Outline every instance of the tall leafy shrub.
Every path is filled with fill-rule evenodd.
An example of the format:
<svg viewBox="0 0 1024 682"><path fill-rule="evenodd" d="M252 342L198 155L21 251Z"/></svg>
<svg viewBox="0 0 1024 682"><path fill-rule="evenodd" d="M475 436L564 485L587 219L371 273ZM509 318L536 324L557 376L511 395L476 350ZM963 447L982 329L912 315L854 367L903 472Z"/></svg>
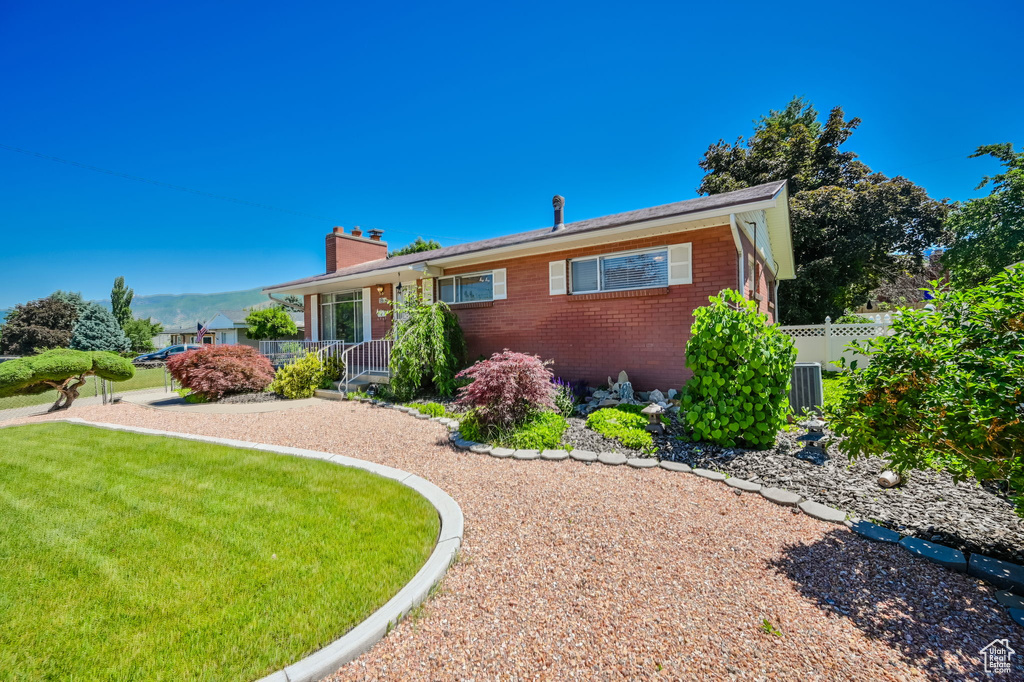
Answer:
<svg viewBox="0 0 1024 682"><path fill-rule="evenodd" d="M506 427L522 423L534 412L555 409L553 376L547 365L536 356L506 350L493 354L490 359L479 362L460 372L456 377L472 379L471 383L458 389L460 394L456 404L474 409L477 417L482 424Z"/></svg>
<svg viewBox="0 0 1024 682"><path fill-rule="evenodd" d="M848 373L833 425L838 434L845 437L839 446L851 456L885 456L894 470L902 471L929 466L945 468L958 478L973 477L981 480L1004 479L1017 494L1018 511L1024 512L1024 266L996 276L980 287L957 291L934 284L934 310L905 310L892 322L891 334L853 345L870 359L871 364Z"/></svg>
<svg viewBox="0 0 1024 682"><path fill-rule="evenodd" d="M210 400L216 400L226 395L240 393L260 392L266 389L274 379L274 372L270 360L251 347L242 345L206 345L201 348L171 357L167 362L167 369L182 386L188 388Z"/></svg>
<svg viewBox="0 0 1024 682"><path fill-rule="evenodd" d="M734 290L723 290L719 296L710 297L710 305L695 310L691 336L686 348L686 363L694 374L687 384L682 403L686 422L697 440L708 441L727 447L739 445L756 448L772 446L788 412L788 390L796 355L792 340L775 326L768 323L767 316L757 311L756 305Z"/></svg>
<svg viewBox="0 0 1024 682"><path fill-rule="evenodd" d="M431 381L440 395L451 395L456 387L455 376L466 350L465 342L458 319L444 302L426 303L418 291L412 291L401 301L392 302L393 321L389 336L393 341L390 359L390 391L396 400L403 401L412 399L426 381Z"/></svg>

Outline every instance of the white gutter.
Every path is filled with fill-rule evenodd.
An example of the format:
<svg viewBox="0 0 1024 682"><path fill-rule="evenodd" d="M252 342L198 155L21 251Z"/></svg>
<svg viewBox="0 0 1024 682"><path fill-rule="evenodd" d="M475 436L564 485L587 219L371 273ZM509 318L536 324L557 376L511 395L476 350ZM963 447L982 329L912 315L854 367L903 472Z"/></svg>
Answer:
<svg viewBox="0 0 1024 682"><path fill-rule="evenodd" d="M745 266L743 254L742 244L736 219L735 214L730 214L730 226L735 245L737 250L738 264L738 285L736 290L742 294L744 281L744 270Z"/></svg>

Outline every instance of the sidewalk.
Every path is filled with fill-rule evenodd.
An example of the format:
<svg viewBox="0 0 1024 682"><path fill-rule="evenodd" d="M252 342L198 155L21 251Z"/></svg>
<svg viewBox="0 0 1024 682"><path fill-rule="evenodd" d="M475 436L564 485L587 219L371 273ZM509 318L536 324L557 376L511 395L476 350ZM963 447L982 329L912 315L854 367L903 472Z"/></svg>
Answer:
<svg viewBox="0 0 1024 682"><path fill-rule="evenodd" d="M0 410L0 423L15 419L46 414L52 403L48 402L42 404L10 409ZM84 396L75 400L70 409L63 413L73 415L73 410L78 406L102 405L102 396ZM162 388L149 388L131 391L114 393L115 398L123 398L128 395L135 396L150 393L166 394L173 397L174 393L167 392Z"/></svg>

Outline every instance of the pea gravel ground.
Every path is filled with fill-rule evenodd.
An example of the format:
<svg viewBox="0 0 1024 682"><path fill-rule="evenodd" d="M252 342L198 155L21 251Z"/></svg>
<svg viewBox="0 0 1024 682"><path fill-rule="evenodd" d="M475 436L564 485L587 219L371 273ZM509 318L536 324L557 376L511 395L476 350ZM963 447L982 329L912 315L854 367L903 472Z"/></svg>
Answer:
<svg viewBox="0 0 1024 682"><path fill-rule="evenodd" d="M467 518L463 551L436 595L374 648L341 670L332 680L622 680L629 679L814 680L986 679L978 651L994 639L1008 638L1011 648L1024 652L1022 632L994 602L994 588L910 556L898 547L869 542L846 530L771 504L756 495L737 495L728 487L685 474L580 463L502 460L453 450L441 425L364 404L327 402L274 414L196 415L157 411L127 404L74 408L64 416L318 449L399 467L430 479L458 500ZM1021 679L1021 669L1000 679ZM778 635L764 632L765 620Z"/></svg>

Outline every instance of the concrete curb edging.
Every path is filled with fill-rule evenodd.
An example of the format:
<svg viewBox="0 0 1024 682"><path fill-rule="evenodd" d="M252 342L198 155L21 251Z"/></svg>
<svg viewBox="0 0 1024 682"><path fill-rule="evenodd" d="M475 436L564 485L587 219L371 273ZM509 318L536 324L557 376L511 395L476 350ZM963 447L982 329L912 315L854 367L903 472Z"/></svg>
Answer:
<svg viewBox="0 0 1024 682"><path fill-rule="evenodd" d="M737 494L754 493L773 503L790 509L795 513L801 513L823 522L846 526L853 532L872 541L897 544L907 552L953 571L969 574L978 579L1007 591L1010 597L1024 600L1024 567L978 554L964 555L960 550L910 536L903 536L898 532L857 518L851 513L816 502L791 491L732 477L717 471L691 467L682 463L651 458L649 463L639 459L628 459L620 453L583 451L586 456L576 457L571 451L568 458L588 464L596 462L609 466L627 464L636 469L659 468L672 472L686 473L729 486ZM464 440L458 430L458 422L449 425L449 438L460 449L497 456L494 451L502 449L492 445L489 449L473 447L481 444ZM1011 607L1019 602L1009 599L1006 608L1011 618L1024 628L1024 609Z"/></svg>
<svg viewBox="0 0 1024 682"><path fill-rule="evenodd" d="M437 511L440 521L439 535L434 550L414 577L386 603L346 633L317 651L263 678L257 682L315 682L331 674L369 649L380 640L414 608L424 602L455 560L463 538L464 515L457 502L439 487L417 475L399 469L340 455L306 449L183 433L89 421L79 418L52 420L118 431L176 438L321 460L366 471L399 482L426 498Z"/></svg>

